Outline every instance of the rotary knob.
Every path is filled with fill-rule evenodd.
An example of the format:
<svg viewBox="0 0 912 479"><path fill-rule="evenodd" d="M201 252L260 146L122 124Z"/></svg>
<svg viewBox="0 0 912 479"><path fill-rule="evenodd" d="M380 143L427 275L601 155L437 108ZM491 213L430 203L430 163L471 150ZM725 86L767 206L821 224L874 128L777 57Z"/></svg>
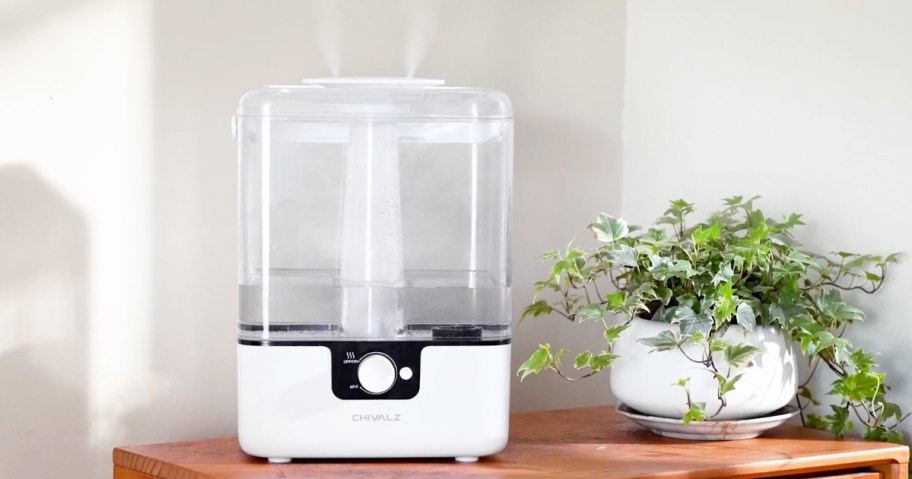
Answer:
<svg viewBox="0 0 912 479"><path fill-rule="evenodd" d="M362 388L366 391L372 394L381 394L386 392L392 387L396 380L396 367L391 358L381 353L370 353L362 358L359 364L357 373L359 382Z"/></svg>

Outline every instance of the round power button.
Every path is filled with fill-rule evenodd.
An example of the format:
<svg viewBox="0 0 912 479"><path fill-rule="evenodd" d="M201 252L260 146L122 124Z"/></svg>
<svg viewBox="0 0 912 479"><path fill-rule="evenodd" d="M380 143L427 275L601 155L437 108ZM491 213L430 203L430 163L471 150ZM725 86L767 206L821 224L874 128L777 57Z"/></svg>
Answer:
<svg viewBox="0 0 912 479"><path fill-rule="evenodd" d="M389 390L395 382L396 378L396 368L392 360L386 355L379 353L371 353L361 359L358 368L358 379L361 386L365 391L374 394L381 394Z"/></svg>

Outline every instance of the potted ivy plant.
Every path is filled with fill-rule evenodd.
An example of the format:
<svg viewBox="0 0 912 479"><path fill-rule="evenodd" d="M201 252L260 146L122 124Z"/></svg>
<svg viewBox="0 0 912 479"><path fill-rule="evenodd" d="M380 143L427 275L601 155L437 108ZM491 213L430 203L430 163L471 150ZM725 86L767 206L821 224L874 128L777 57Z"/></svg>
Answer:
<svg viewBox="0 0 912 479"><path fill-rule="evenodd" d="M521 379L548 369L568 380L583 379L611 367L611 391L627 406L652 416L683 419L683 423L761 417L795 399L803 423L841 435L857 421L867 438L903 442L903 436L896 426L908 417L888 399L884 373L878 371L873 354L854 347L844 335L849 326L863 321L865 314L842 297L845 290L874 294L885 282L888 265L897 261L897 254L883 256L842 252L820 254L803 250L792 234L803 222L797 213L775 221L753 205L757 199L737 196L724 200L724 207L701 222L688 224L695 205L676 199L651 228L643 229L603 213L589 227L599 244L588 250L571 245L544 253L541 259L552 264L547 278L535 284L535 297L520 318L550 316L577 323L596 322L605 342L604 350L577 352L569 367L562 363L569 351L541 344L517 370ZM825 415L809 414L808 406L821 406L810 386L810 378L824 368L836 376L827 394L835 398ZM808 363L808 377L797 379L797 351Z"/></svg>

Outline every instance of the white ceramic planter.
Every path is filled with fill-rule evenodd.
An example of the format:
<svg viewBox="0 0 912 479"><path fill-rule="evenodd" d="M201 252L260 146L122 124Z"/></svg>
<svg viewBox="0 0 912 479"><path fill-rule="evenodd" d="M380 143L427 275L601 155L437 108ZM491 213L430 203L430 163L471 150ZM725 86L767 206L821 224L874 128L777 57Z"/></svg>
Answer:
<svg viewBox="0 0 912 479"><path fill-rule="evenodd" d="M680 418L687 409L684 390L675 384L679 379L690 377L690 390L693 401L706 403L707 413L714 413L720 405L717 395L718 384L714 377L700 365L687 360L679 350L650 353L651 348L638 342L639 338L654 336L664 330L678 331L678 325L635 319L614 344L613 352L621 356L611 368L610 381L612 392L619 401L644 414L661 417ZM727 405L714 420L732 420L758 417L774 411L788 404L795 395L797 387L797 373L792 346L778 329L771 327L758 327L749 332L739 326L732 326L722 338L731 343L746 343L763 349L753 357L752 365L739 369L733 369L732 376L743 373L734 390L726 394ZM715 354L713 361L724 375L730 366L719 352ZM684 347L690 357L700 357L700 347Z"/></svg>

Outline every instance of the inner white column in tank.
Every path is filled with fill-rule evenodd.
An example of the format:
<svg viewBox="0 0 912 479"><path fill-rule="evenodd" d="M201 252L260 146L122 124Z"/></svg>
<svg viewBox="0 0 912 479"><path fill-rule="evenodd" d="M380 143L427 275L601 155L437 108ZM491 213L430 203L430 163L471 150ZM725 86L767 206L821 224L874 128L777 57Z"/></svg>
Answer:
<svg viewBox="0 0 912 479"><path fill-rule="evenodd" d="M389 338L394 334L402 318L401 288L404 282L402 247L401 205L399 179L399 164L396 125L390 122L368 120L354 124L350 127L348 156L346 165L343 204L340 277L343 288L341 318L345 336L356 338Z"/></svg>

